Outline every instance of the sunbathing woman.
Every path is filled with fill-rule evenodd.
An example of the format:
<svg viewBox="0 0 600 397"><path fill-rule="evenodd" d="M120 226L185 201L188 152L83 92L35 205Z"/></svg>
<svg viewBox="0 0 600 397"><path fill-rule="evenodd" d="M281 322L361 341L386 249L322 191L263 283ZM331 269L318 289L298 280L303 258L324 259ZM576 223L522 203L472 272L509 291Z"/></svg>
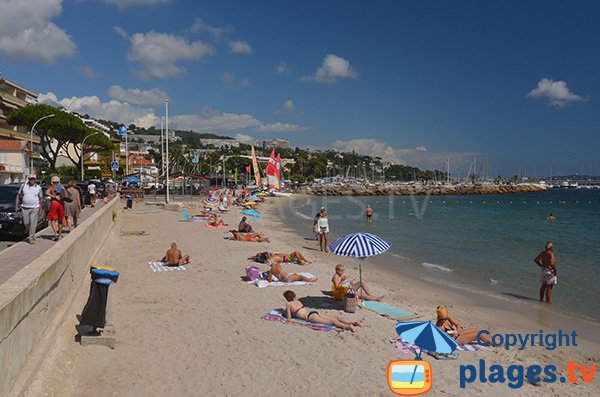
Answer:
<svg viewBox="0 0 600 397"><path fill-rule="evenodd" d="M239 232L235 230L230 230L233 236L233 240L239 241L260 242L270 242L269 238L258 233L247 233L247 234Z"/></svg>
<svg viewBox="0 0 600 397"><path fill-rule="evenodd" d="M347 291L350 287L357 291L360 299L367 301L382 301L384 296L375 296L370 293L366 283L363 279L362 283L359 281L349 281L347 277L344 274L344 265L338 264L335 268L335 273L332 278L332 282L333 284L331 289L335 300L343 300ZM362 285L362 289L358 290Z"/></svg>
<svg viewBox="0 0 600 397"><path fill-rule="evenodd" d="M262 263L267 263L269 260L274 262L285 263L296 263L300 265L306 265L311 263L298 251L294 251L289 254L283 254L266 251L258 253L254 256L249 258L250 259Z"/></svg>
<svg viewBox="0 0 600 397"><path fill-rule="evenodd" d="M477 335L479 330L474 328L464 329L459 325L459 323L450 316L446 307L444 306L438 306L436 311L437 315L436 326L445 332L456 341L459 345L463 345L471 343L477 340ZM489 343L489 345L494 346L487 335L480 335L480 342Z"/></svg>
<svg viewBox="0 0 600 397"><path fill-rule="evenodd" d="M303 275L298 274L294 273L289 274L283 271L282 267L280 263L272 263L269 272L268 281L272 283L273 277L276 277L279 281L287 283L290 282L300 281L313 282L317 281L317 278L310 278Z"/></svg>
<svg viewBox="0 0 600 397"><path fill-rule="evenodd" d="M223 226L227 226L222 219L220 221L218 218L217 214L212 214L209 219L208 223L207 224L212 226L215 227Z"/></svg>
<svg viewBox="0 0 600 397"><path fill-rule="evenodd" d="M367 325L366 323L359 321L355 321L338 317L327 316L316 311L311 311L305 307L301 302L295 300L296 295L293 291L289 290L284 292L284 296L287 301L286 308L286 316L289 321L294 317L303 320L327 325L331 325L336 327L354 332L353 326L358 326L362 327Z"/></svg>

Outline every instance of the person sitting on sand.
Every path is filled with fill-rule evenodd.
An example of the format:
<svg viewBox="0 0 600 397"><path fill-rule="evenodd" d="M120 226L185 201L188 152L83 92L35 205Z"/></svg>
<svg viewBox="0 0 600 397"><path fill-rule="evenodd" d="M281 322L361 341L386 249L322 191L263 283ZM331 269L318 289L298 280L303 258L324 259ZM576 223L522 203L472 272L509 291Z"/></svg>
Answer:
<svg viewBox="0 0 600 397"><path fill-rule="evenodd" d="M436 326L453 338L460 345L465 345L476 341L479 330L475 328L463 329L457 321L450 316L446 307L444 306L438 306L436 312L437 315ZM492 344L491 339L486 335L480 335L480 341L491 346L497 346Z"/></svg>
<svg viewBox="0 0 600 397"><path fill-rule="evenodd" d="M289 274L283 271L282 267L280 263L274 262L276 263L271 263L269 272L268 281L272 282L274 276L281 282L289 283L297 281L313 282L317 281L317 277L313 278L307 277L303 275L295 273L291 273Z"/></svg>
<svg viewBox="0 0 600 397"><path fill-rule="evenodd" d="M360 281L349 281L347 277L344 274L344 265L338 264L335 268L335 273L332 278L332 285L331 289L335 300L343 300L346 293L349 288L352 288L358 292L358 297L363 300L368 301L383 301L384 296L378 297L370 293L366 283L364 280ZM362 289L358 289L362 286Z"/></svg>
<svg viewBox="0 0 600 397"><path fill-rule="evenodd" d="M223 226L227 226L222 219L218 219L218 217L216 213L215 213L211 215L208 222L208 225L215 227Z"/></svg>
<svg viewBox="0 0 600 397"><path fill-rule="evenodd" d="M265 236L258 233L253 232L251 233L242 233L236 230L230 230L233 236L233 240L239 241L260 242L270 242L269 238Z"/></svg>
<svg viewBox="0 0 600 397"><path fill-rule="evenodd" d="M189 264L189 259L190 259L189 255L182 255L181 251L178 248L175 242L171 242L171 248L167 251L165 256L161 260L161 262L166 263L167 266L178 266L186 264Z"/></svg>
<svg viewBox="0 0 600 397"><path fill-rule="evenodd" d="M250 225L246 222L247 218L246 216L243 216L238 226L238 231L244 233L248 233L253 232L253 229L251 225Z"/></svg>
<svg viewBox="0 0 600 397"><path fill-rule="evenodd" d="M296 318L310 322L334 326L349 331L354 332L353 326L363 327L368 325L364 322L345 319L342 317L335 317L322 314L317 311L312 311L307 308L299 301L295 300L296 294L290 290L286 290L283 294L287 302L286 305L286 318L289 320Z"/></svg>
<svg viewBox="0 0 600 397"><path fill-rule="evenodd" d="M300 265L306 265L312 263L306 259L303 254L298 251L294 251L289 254L274 253L267 251L263 252L258 252L255 256L248 258L261 263L266 263L269 261L281 263L296 263Z"/></svg>

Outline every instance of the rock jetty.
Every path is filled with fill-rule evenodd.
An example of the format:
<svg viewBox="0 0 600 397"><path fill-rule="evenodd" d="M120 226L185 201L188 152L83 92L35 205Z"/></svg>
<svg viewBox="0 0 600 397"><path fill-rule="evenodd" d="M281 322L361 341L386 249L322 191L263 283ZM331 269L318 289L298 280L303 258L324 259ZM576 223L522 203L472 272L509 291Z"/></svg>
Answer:
<svg viewBox="0 0 600 397"><path fill-rule="evenodd" d="M494 184L437 185L409 184L362 185L340 184L315 184L307 187L305 193L320 196L373 196L396 195L485 195L540 192L544 192L548 190L546 186L531 183L529 184L502 184L498 185Z"/></svg>

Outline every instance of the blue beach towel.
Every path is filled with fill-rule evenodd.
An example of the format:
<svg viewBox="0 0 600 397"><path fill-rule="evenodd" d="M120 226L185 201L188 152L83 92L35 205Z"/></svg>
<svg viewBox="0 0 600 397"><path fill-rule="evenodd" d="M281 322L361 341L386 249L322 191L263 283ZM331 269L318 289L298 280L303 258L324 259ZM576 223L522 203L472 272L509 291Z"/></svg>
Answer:
<svg viewBox="0 0 600 397"><path fill-rule="evenodd" d="M389 317L397 320L404 319L402 320L415 317L417 314L413 311L393 306L389 304L381 302L371 301L362 301L360 304L362 307L375 312L381 315Z"/></svg>

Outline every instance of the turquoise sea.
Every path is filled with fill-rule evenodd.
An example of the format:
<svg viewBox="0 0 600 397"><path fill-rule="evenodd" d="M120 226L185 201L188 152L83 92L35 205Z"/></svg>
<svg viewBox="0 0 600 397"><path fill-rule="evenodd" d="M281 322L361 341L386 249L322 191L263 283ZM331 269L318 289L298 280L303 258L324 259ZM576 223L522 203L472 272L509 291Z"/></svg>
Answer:
<svg viewBox="0 0 600 397"><path fill-rule="evenodd" d="M554 289L552 304L556 309L600 321L600 190L568 189L553 189L548 192L489 196L407 196L347 197L314 197L292 201L284 216L301 220L293 223L304 228L302 233L308 236L312 218L322 205L328 209L331 234L330 241L351 232L368 232L380 236L392 245L392 249L374 260L387 262L392 268L396 262L399 272L407 272L435 282L444 282L502 296L506 298L533 302L538 299L539 282L539 269L533 262L533 258L542 251L546 241L554 241L558 273L558 283ZM374 221L369 226L363 216L365 204L370 204L375 210ZM558 219L551 223L546 219L551 212Z"/></svg>

